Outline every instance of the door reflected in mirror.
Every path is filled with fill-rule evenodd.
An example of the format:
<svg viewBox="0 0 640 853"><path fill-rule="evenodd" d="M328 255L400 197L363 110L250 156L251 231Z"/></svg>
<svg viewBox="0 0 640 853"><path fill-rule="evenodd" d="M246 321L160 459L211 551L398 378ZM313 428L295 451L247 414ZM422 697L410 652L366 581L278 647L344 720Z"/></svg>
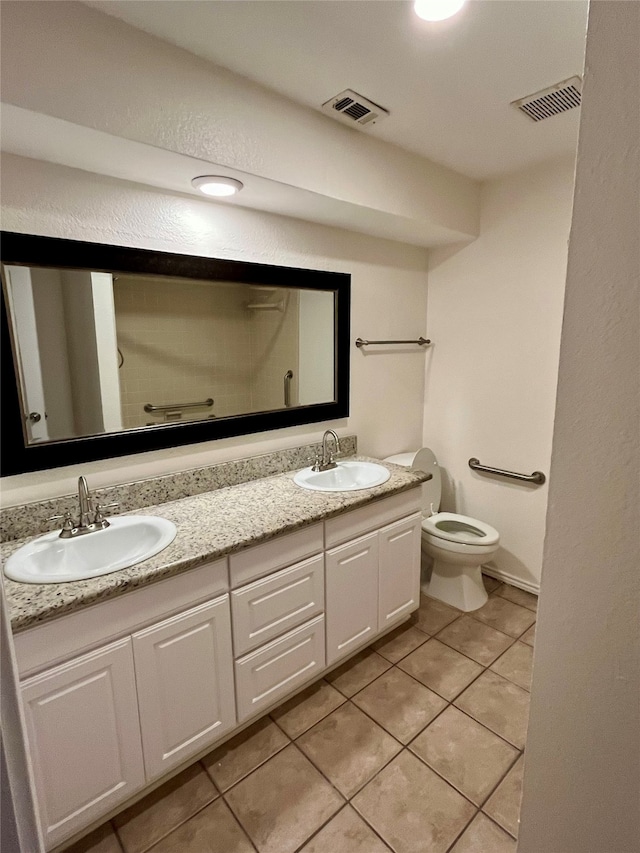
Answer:
<svg viewBox="0 0 640 853"><path fill-rule="evenodd" d="M25 421L25 438L27 445L153 427L163 424L212 420L331 402L336 399L335 372L335 291L152 275L11 265L3 266L7 299Z"/></svg>

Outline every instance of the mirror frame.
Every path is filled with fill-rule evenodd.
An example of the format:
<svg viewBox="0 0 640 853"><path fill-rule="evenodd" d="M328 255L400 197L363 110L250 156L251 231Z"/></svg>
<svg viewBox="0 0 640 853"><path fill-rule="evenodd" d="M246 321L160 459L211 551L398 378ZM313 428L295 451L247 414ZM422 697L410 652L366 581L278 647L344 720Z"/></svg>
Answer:
<svg viewBox="0 0 640 853"><path fill-rule="evenodd" d="M171 253L1 231L1 264L110 272L139 273L203 280L264 284L291 288L334 291L336 316L334 343L336 400L330 402L195 422L165 424L113 433L59 440L41 444L25 445L21 399L14 359L14 342L8 318L3 284L1 306L2 439L0 460L4 476L233 437L347 417L349 413L350 349L350 302L351 278L349 274Z"/></svg>

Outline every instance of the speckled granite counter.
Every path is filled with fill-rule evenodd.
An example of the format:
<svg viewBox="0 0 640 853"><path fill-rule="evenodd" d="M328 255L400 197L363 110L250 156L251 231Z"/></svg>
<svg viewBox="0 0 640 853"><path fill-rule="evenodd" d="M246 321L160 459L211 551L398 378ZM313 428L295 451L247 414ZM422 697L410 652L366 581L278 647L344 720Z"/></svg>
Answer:
<svg viewBox="0 0 640 853"><path fill-rule="evenodd" d="M293 473L281 474L138 510L128 514L155 515L174 521L178 530L174 542L158 555L132 567L92 579L58 584L22 584L3 577L12 630L18 632L34 625L195 567L207 562L377 500L415 487L426 479L426 475L393 465L387 465L392 476L382 485L360 491L328 493L301 489L293 483ZM0 549L0 556L3 561L29 539L6 542ZM353 458L378 461L359 456Z"/></svg>

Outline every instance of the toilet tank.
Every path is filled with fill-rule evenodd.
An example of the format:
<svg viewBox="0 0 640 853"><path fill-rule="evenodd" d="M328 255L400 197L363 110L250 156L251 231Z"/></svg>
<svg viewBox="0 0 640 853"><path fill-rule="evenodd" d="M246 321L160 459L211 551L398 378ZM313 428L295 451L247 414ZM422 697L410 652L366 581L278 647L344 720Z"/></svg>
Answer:
<svg viewBox="0 0 640 853"><path fill-rule="evenodd" d="M422 509L425 514L435 513L439 510L441 498L441 472L434 454L429 448L421 448L421 449L393 455L383 460L383 461L423 471L432 474L432 479L422 484Z"/></svg>

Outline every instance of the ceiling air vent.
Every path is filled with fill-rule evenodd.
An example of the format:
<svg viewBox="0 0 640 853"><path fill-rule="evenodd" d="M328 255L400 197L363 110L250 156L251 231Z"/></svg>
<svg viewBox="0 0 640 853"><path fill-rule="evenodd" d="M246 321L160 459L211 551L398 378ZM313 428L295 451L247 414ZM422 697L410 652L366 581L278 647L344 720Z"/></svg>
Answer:
<svg viewBox="0 0 640 853"><path fill-rule="evenodd" d="M345 123L362 127L374 124L389 116L388 111L351 90L345 90L323 104L322 110Z"/></svg>
<svg viewBox="0 0 640 853"><path fill-rule="evenodd" d="M576 76L536 93L512 102L514 106L529 116L532 120L536 122L579 106L581 102L581 91L582 83L581 78Z"/></svg>

